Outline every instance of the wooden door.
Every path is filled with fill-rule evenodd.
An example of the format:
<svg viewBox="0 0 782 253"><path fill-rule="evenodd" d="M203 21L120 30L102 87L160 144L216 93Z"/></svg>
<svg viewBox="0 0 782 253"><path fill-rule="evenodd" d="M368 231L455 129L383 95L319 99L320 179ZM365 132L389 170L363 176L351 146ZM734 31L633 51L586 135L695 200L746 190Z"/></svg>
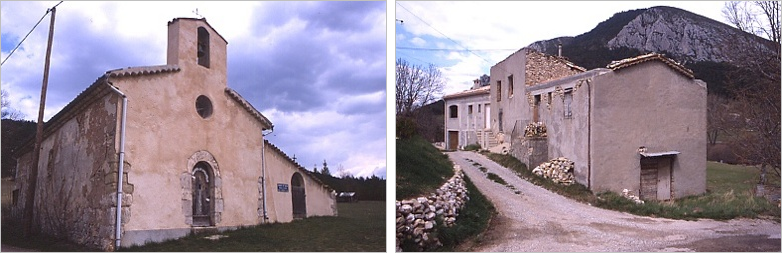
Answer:
<svg viewBox="0 0 782 253"><path fill-rule="evenodd" d="M458 147L458 142L459 132L457 131L449 131L448 134L448 148L446 149L452 150L456 150Z"/></svg>
<svg viewBox="0 0 782 253"><path fill-rule="evenodd" d="M641 158L640 185L640 190L639 197L646 200L651 199L657 199L658 170L658 163L657 159L651 158Z"/></svg>
<svg viewBox="0 0 782 253"><path fill-rule="evenodd" d="M192 174L192 212L193 226L210 226L214 225L211 218L213 207L212 201L213 197L213 186L210 180L211 170L208 164L201 162L196 164Z"/></svg>

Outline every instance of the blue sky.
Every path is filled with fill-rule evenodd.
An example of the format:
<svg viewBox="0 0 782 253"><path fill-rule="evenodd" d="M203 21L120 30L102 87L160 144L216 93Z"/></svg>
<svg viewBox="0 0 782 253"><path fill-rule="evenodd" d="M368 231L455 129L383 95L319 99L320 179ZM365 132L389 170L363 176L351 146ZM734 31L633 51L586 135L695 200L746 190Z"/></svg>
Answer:
<svg viewBox="0 0 782 253"><path fill-rule="evenodd" d="M533 1L506 1L502 2L484 1L447 2L397 1L395 5L395 19L404 21L395 23L395 56L417 65L433 64L441 70L446 80L444 95L469 89L473 80L484 74L489 74L490 67L514 52L536 41L550 39L563 36L576 36L587 32L616 13L625 11L662 5L676 7L723 22L721 10L725 2L714 1L698 2L677 1L673 2L625 1L601 2L580 1L574 2L550 1L545 2ZM412 50L407 48L422 48L419 50Z"/></svg>
<svg viewBox="0 0 782 253"><path fill-rule="evenodd" d="M275 129L268 139L310 171L316 164L319 170L326 159L333 175L341 168L354 176L367 177L373 175L386 178L386 73L386 2L77 2L65 1L57 9L53 51L45 114L46 121L61 109L107 70L135 66L165 65L167 38L167 22L177 17L204 18L228 41L228 86L236 90L274 123ZM11 106L21 111L28 120L36 121L49 21L48 15L23 44L2 67L1 88L9 93ZM19 2L1 2L0 15L0 55L4 59L47 10L58 2Z"/></svg>

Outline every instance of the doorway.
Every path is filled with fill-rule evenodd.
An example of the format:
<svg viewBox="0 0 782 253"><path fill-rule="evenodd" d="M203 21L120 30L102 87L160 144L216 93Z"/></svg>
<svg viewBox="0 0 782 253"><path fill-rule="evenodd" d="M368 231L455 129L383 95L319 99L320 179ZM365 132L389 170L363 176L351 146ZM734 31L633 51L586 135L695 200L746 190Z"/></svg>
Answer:
<svg viewBox="0 0 782 253"><path fill-rule="evenodd" d="M193 169L192 174L192 212L193 226L214 226L214 221L211 216L214 212L214 186L213 173L210 165L205 162L198 162Z"/></svg>
<svg viewBox="0 0 782 253"><path fill-rule="evenodd" d="M448 149L451 150L457 150L458 146L458 142L459 132L457 131L448 131Z"/></svg>
<svg viewBox="0 0 782 253"><path fill-rule="evenodd" d="M291 185L293 217L295 219L306 218L306 197L303 176L297 172L292 175L291 181Z"/></svg>
<svg viewBox="0 0 782 253"><path fill-rule="evenodd" d="M639 197L642 199L646 199L667 200L672 198L672 189L671 185L672 177L672 162L673 160L671 156L660 156L656 157L642 157L640 163L641 167L640 180L640 190Z"/></svg>

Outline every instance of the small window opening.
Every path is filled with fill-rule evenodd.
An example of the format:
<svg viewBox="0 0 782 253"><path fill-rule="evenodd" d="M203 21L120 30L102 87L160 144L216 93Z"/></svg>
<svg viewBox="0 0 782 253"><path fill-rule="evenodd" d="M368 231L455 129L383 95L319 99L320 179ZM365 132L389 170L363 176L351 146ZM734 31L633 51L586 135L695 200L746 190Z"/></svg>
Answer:
<svg viewBox="0 0 782 253"><path fill-rule="evenodd" d="M468 105L468 114L472 114L473 112L473 105Z"/></svg>
<svg viewBox="0 0 782 253"><path fill-rule="evenodd" d="M210 117L213 111L212 104L209 98L203 95L200 95L196 100L195 104L197 113L203 118L207 118Z"/></svg>
<svg viewBox="0 0 782 253"><path fill-rule="evenodd" d="M455 105L451 105L449 108L449 114L450 118L457 118L458 116L458 107Z"/></svg>
<svg viewBox="0 0 782 253"><path fill-rule="evenodd" d="M477 108L477 112L480 113L481 113L481 104L478 104Z"/></svg>
<svg viewBox="0 0 782 253"><path fill-rule="evenodd" d="M511 76L508 76L508 96L509 98L513 96L514 92L514 88L513 75L509 75Z"/></svg>
<svg viewBox="0 0 782 253"><path fill-rule="evenodd" d="M501 100L501 94L502 86L501 81L497 81L497 95L496 93L497 98L497 102L500 102Z"/></svg>
<svg viewBox="0 0 782 253"><path fill-rule="evenodd" d="M17 189L15 190L13 190L12 195L12 203L15 207L18 203L19 195L19 190Z"/></svg>
<svg viewBox="0 0 782 253"><path fill-rule="evenodd" d="M209 34L203 26L198 28L197 51L197 61L199 65L209 68L210 66L209 57L210 59L209 44Z"/></svg>
<svg viewBox="0 0 782 253"><path fill-rule="evenodd" d="M567 118L572 118L572 110L571 106L573 98L572 90L565 90L564 93L564 117Z"/></svg>

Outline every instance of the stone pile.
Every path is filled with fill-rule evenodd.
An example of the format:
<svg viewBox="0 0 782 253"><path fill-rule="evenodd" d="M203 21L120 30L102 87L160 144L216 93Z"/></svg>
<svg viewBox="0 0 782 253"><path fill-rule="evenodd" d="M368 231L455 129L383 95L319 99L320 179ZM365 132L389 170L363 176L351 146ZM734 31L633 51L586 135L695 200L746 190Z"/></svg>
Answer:
<svg viewBox="0 0 782 253"><path fill-rule="evenodd" d="M542 122L533 122L525 126L524 132L524 136L527 137L547 137L546 128L545 124Z"/></svg>
<svg viewBox="0 0 782 253"><path fill-rule="evenodd" d="M551 180L556 183L564 185L571 185L574 181L574 177L573 173L574 169L574 162L564 157L559 157L543 163L533 169L532 172L535 174Z"/></svg>
<svg viewBox="0 0 782 253"><path fill-rule="evenodd" d="M627 189L623 189L622 194L622 196L626 198L631 200L637 204L644 204L644 201L639 198L639 197L629 193L631 192Z"/></svg>
<svg viewBox="0 0 782 253"><path fill-rule="evenodd" d="M432 250L442 246L436 235L437 220L440 219L445 227L449 227L455 224L459 211L469 199L467 190L463 178L463 173L460 168L456 165L454 176L438 189L427 197L420 197L396 202L396 247L398 252L403 250L400 247L405 240L415 243L417 251Z"/></svg>

